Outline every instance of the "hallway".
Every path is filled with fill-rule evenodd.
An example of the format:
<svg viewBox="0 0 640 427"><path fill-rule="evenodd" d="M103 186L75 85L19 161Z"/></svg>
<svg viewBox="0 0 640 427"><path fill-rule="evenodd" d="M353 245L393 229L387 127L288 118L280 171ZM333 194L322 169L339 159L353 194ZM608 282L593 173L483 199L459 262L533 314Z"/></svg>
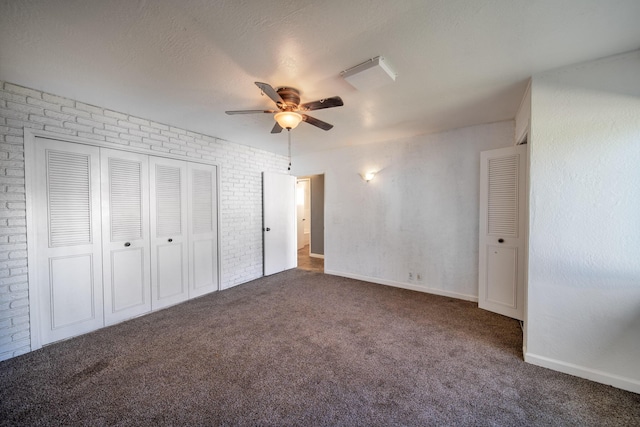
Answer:
<svg viewBox="0 0 640 427"><path fill-rule="evenodd" d="M298 269L316 272L320 273L324 273L324 259L322 258L311 257L309 254L310 252L309 245L307 245L302 248L298 250Z"/></svg>

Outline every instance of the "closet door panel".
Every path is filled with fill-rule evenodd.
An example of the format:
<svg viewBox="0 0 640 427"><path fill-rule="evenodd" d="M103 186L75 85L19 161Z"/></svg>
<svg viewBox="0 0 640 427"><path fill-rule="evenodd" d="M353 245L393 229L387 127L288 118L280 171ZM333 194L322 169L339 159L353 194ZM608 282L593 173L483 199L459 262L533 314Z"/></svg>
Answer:
<svg viewBox="0 0 640 427"><path fill-rule="evenodd" d="M193 163L189 163L188 167L189 183L189 213L190 217L189 226L190 255L189 274L190 283L189 296L193 298L217 290L219 282L218 265L218 234L217 201L217 170L215 166Z"/></svg>
<svg viewBox="0 0 640 427"><path fill-rule="evenodd" d="M147 312L151 310L150 276L149 198L148 169L148 156L103 148L101 150L102 174L103 242L104 299L105 303L105 324L113 324Z"/></svg>
<svg viewBox="0 0 640 427"><path fill-rule="evenodd" d="M193 273L192 289L196 295L201 291L208 291L217 290L216 248L214 242L210 240L201 240L192 242L192 249L191 269ZM215 288L205 290L205 288L209 288L212 284Z"/></svg>
<svg viewBox="0 0 640 427"><path fill-rule="evenodd" d="M111 253L111 282L112 306L113 312L121 312L126 309L130 309L134 307L144 306L143 312L150 310L150 303L149 274L144 267L148 262L145 258L144 248L140 247L139 248L114 250Z"/></svg>
<svg viewBox="0 0 640 427"><path fill-rule="evenodd" d="M157 272L157 283L155 283L157 294L157 300L162 301L175 297L178 298L184 297L186 293L186 284L183 277L184 273L181 263L174 261L184 259L183 248L183 244L171 242L173 243L160 243L156 246Z"/></svg>
<svg viewBox="0 0 640 427"><path fill-rule="evenodd" d="M150 171L151 209L150 219L151 225L151 250L153 255L151 261L152 293L152 305L153 309L163 308L183 301L188 299L188 262L189 256L187 242L188 223L187 206L187 163L182 161L155 157L150 157Z"/></svg>
<svg viewBox="0 0 640 427"><path fill-rule="evenodd" d="M29 145L28 168L33 171L29 189L33 202L31 210L35 229L29 231L35 235L35 275L34 279L37 295L37 307L30 307L37 312L39 339L43 345L92 331L103 326L102 276L101 259L100 166L99 148L36 137L34 143Z"/></svg>
<svg viewBox="0 0 640 427"><path fill-rule="evenodd" d="M56 330L74 325L92 321L95 317L94 290L94 281L92 275L92 268L93 258L91 254L81 254L81 255L50 258L49 263L49 274L51 286L51 319L52 329Z"/></svg>

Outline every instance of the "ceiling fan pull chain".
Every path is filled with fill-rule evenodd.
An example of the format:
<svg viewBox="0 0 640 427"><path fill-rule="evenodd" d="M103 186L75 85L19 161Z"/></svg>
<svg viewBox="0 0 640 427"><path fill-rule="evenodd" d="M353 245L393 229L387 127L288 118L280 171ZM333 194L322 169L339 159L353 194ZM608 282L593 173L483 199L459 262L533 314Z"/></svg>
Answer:
<svg viewBox="0 0 640 427"><path fill-rule="evenodd" d="M288 171L292 170L291 169L291 134L290 129L287 129L288 137L288 148L289 164Z"/></svg>

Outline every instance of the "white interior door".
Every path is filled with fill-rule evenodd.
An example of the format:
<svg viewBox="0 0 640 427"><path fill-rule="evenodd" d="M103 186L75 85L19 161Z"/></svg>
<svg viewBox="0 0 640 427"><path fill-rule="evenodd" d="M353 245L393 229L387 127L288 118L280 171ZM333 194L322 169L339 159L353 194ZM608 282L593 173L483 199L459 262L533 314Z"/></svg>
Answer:
<svg viewBox="0 0 640 427"><path fill-rule="evenodd" d="M524 287L525 223L524 218L526 205L526 145L481 152L479 263L479 307L491 311L520 320L524 319Z"/></svg>
<svg viewBox="0 0 640 427"><path fill-rule="evenodd" d="M296 203L295 199L296 183L296 178L293 176L275 173L263 172L263 227L264 249L264 274L269 275L297 267L296 222Z"/></svg>
<svg viewBox="0 0 640 427"><path fill-rule="evenodd" d="M101 247L100 176L100 156L98 147L84 146L43 138L35 138L35 142L26 145L29 174L28 187L31 203L30 209L31 223L35 229L35 233L31 232L30 247L33 241L35 247L34 264L35 277L29 278L36 282L37 301L30 307L32 318L38 321L32 326L39 331L40 344L46 344L78 335L103 327L103 309Z"/></svg>
<svg viewBox="0 0 640 427"><path fill-rule="evenodd" d="M297 230L297 248L298 250L302 249L305 245L304 226L306 220L305 215L305 189L304 180L298 180L296 184L296 208Z"/></svg>
<svg viewBox="0 0 640 427"><path fill-rule="evenodd" d="M217 206L217 167L208 165L188 163L188 208L190 219L188 226L189 258L189 297L191 298L218 290L219 284L218 257L218 229Z"/></svg>
<svg viewBox="0 0 640 427"><path fill-rule="evenodd" d="M188 299L188 241L187 208L187 167L186 162L165 158L149 157L150 179L151 265L152 297L152 309L156 309L170 306Z"/></svg>
<svg viewBox="0 0 640 427"><path fill-rule="evenodd" d="M105 324L110 325L147 312L151 311L149 215L149 185L148 156L144 155L102 148L101 152L102 174L103 248L103 263L105 318Z"/></svg>

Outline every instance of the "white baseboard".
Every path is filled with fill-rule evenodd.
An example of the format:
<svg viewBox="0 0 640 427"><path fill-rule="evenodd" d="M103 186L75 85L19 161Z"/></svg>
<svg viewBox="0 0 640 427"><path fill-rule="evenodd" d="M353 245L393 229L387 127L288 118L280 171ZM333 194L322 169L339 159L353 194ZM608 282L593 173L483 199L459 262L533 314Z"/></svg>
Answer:
<svg viewBox="0 0 640 427"><path fill-rule="evenodd" d="M323 259L325 258L324 254L320 254L310 253L309 256L313 258L319 258Z"/></svg>
<svg viewBox="0 0 640 427"><path fill-rule="evenodd" d="M525 362L564 373L593 381L636 393L640 394L640 381L623 377L605 372L545 357L530 353L525 353Z"/></svg>
<svg viewBox="0 0 640 427"><path fill-rule="evenodd" d="M479 301L477 296L453 292L429 287L425 285L419 285L408 283L399 282L383 279L342 272L331 270L325 270L325 274L327 274L359 280L389 286L411 290L438 295L469 301L475 302Z"/></svg>

